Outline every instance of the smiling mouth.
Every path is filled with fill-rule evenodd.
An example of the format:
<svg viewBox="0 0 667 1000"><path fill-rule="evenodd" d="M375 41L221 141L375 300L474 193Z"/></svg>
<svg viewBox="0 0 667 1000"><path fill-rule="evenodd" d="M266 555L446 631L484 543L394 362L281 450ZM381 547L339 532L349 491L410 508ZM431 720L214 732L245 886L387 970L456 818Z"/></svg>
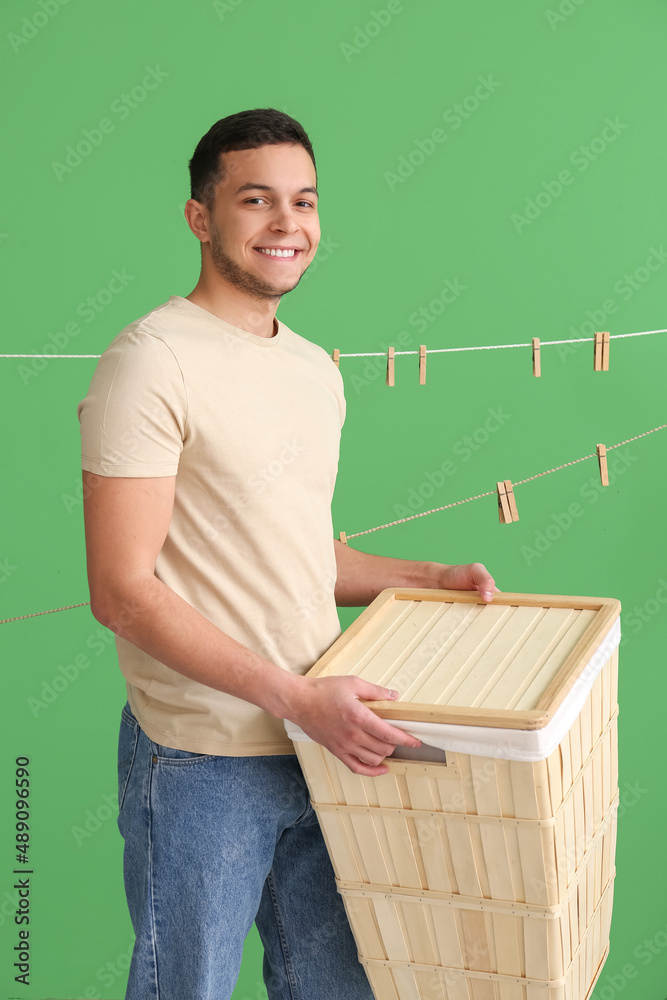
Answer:
<svg viewBox="0 0 667 1000"><path fill-rule="evenodd" d="M268 248L254 247L255 250L263 255L263 256L279 260L293 260L302 252L299 248L270 249Z"/></svg>

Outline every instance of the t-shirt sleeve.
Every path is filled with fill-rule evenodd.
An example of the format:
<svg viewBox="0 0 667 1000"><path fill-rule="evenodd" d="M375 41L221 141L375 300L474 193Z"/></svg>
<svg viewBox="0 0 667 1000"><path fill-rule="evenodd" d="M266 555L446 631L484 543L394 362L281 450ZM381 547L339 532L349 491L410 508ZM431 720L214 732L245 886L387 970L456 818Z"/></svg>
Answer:
<svg viewBox="0 0 667 1000"><path fill-rule="evenodd" d="M170 347L158 337L134 331L118 336L101 356L92 378L88 393L77 408L81 434L81 463L83 469L103 476L154 477L176 475L186 429L187 409L187 396L181 369Z"/></svg>

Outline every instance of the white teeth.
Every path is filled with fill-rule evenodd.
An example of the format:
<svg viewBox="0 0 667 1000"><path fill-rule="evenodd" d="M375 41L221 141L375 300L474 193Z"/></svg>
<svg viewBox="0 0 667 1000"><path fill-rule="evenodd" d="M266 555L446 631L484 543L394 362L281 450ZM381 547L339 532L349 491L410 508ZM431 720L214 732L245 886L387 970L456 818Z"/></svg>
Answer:
<svg viewBox="0 0 667 1000"><path fill-rule="evenodd" d="M287 257L293 257L295 252L293 249L280 250L272 249L261 248L257 248L263 253L274 256Z"/></svg>

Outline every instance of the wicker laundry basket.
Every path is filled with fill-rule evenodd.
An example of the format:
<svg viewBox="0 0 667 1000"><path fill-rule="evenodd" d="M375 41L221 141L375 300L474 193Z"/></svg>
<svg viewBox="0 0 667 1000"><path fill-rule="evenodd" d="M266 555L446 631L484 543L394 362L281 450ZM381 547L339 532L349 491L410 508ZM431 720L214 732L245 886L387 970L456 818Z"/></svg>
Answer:
<svg viewBox="0 0 667 1000"><path fill-rule="evenodd" d="M612 906L618 794L617 761L617 647L621 636L618 600L502 593L488 606L475 593L424 589L383 590L310 670L312 676L352 674L400 691L400 700L368 703L377 714L424 741L415 751L399 747L385 762L390 772L375 779L358 775L288 721L286 726L305 774L359 952L377 1000L587 1000L608 954Z"/></svg>

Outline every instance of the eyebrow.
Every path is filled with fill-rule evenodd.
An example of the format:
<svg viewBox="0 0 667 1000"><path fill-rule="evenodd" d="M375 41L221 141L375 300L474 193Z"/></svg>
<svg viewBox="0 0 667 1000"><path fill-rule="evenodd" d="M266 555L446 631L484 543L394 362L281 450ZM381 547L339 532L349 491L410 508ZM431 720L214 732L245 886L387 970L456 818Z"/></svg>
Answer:
<svg viewBox="0 0 667 1000"><path fill-rule="evenodd" d="M237 195L244 191L254 189L259 189L273 192L275 189L267 185L253 182L248 182L238 188L234 195ZM316 187L305 187L296 192L297 194L306 193L312 193L319 197Z"/></svg>

